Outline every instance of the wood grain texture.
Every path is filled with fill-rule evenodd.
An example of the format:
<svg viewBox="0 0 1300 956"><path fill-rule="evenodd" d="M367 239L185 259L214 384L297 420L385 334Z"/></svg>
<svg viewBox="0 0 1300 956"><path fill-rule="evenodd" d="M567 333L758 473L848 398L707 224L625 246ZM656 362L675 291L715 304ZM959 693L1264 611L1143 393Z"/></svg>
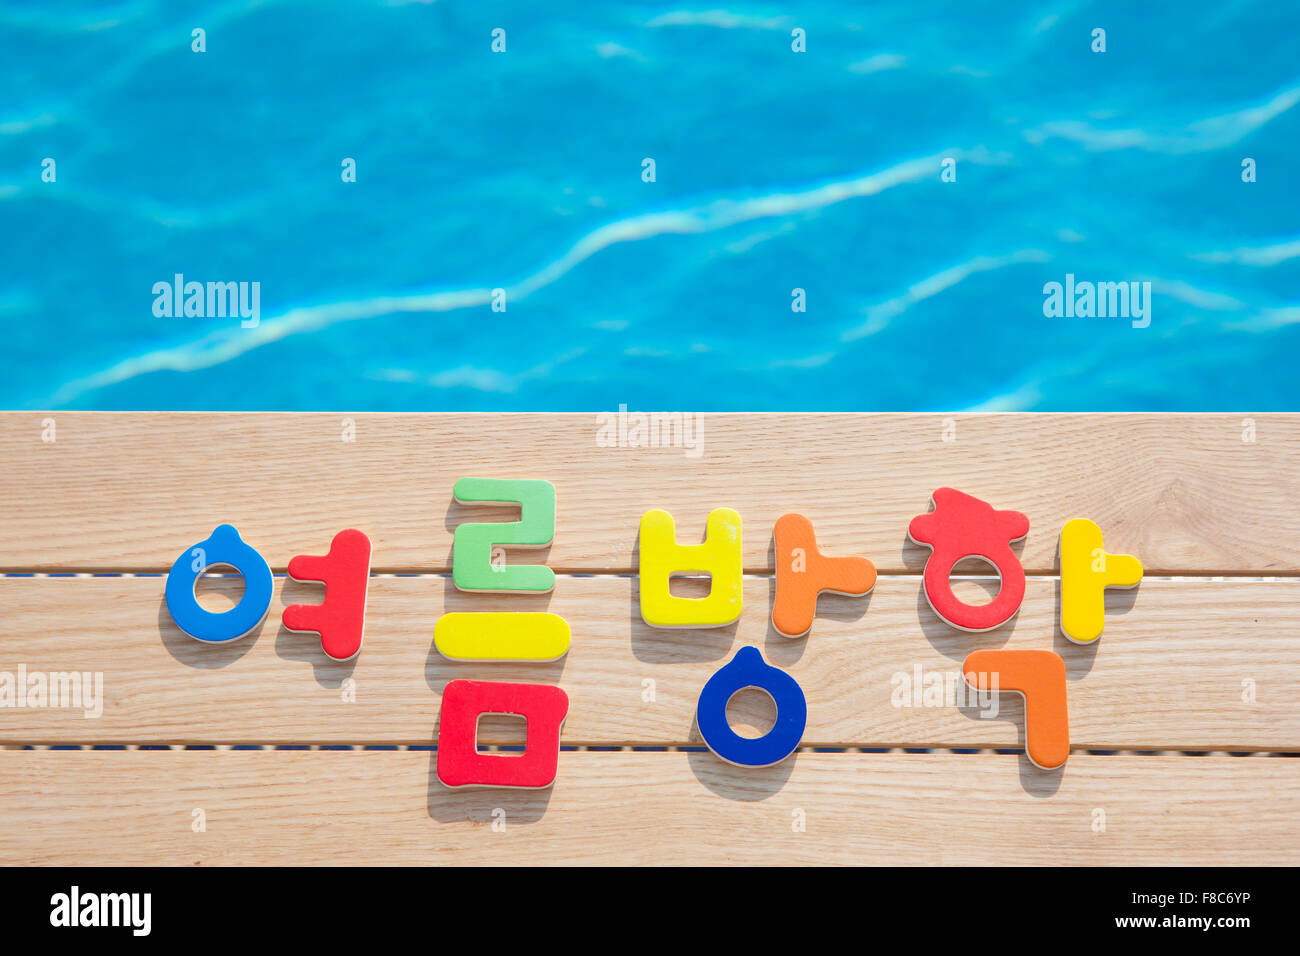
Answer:
<svg viewBox="0 0 1300 956"><path fill-rule="evenodd" d="M792 641L770 628L772 578L747 577L743 617L729 628L683 631L650 628L639 619L636 578L561 576L551 597L483 596L457 592L445 577L373 577L365 644L356 662L342 664L326 660L315 637L286 631L278 624L282 604L319 600L320 587L277 579L273 610L259 631L229 647L200 644L177 631L162 602L164 578L0 578L0 671L103 672L105 702L101 718L88 720L79 709L0 709L0 743L433 743L444 683L457 677L560 684L572 699L564 737L566 744L684 745L700 742L692 721L700 688L745 643L799 680L809 704L806 746L1016 747L1023 744L1023 706L1016 694L1001 695L996 720L952 704L894 706L900 675L957 674L969 651L1003 646L1054 649L1067 661L1072 744L1084 749L1300 750L1300 644L1294 635L1300 580L1148 580L1134 591L1109 591L1107 630L1095 646L1075 646L1058 634L1057 581L1031 578L1025 604L1011 626L981 635L955 631L937 619L921 595L917 576L881 576L870 599L824 596L810 637ZM433 650L433 626L442 612L504 609L556 611L572 623L573 647L560 662L532 664L452 663ZM761 729L771 705L755 692L734 702L735 721ZM512 742L519 738L485 721L483 741ZM210 598L231 601L234 579L222 579ZM1255 703L1243 703L1243 681L1254 681ZM355 702L343 701L349 679L354 682Z"/></svg>
<svg viewBox="0 0 1300 956"><path fill-rule="evenodd" d="M1255 441L1243 441L1243 415L1099 414L1095 415L723 414L703 416L701 456L688 458L683 448L603 448L595 414L363 414L6 412L0 423L0 570L163 570L220 522L231 521L277 570L297 553L322 553L335 531L354 525L372 536L376 570L448 571L453 528L462 521L503 519L507 512L454 505L451 485L461 476L544 477L556 483L559 499L558 534L542 560L558 571L628 571L635 568L638 519L649 507L665 508L675 516L683 540L699 540L709 509L729 505L744 516L745 567L770 572L772 525L781 513L800 510L814 520L819 539L828 552L866 554L884 572L918 571L927 552L905 542L908 521L926 510L932 489L949 484L1031 518L1022 558L1030 572L1048 572L1055 566L1057 535L1066 519L1085 515L1101 524L1109 550L1139 555L1150 572L1300 574L1300 455L1300 415L1255 415ZM355 442L342 441L344 417L355 421ZM44 441L46 418L54 421L55 441ZM954 441L942 440L947 420L955 423Z"/></svg>
<svg viewBox="0 0 1300 956"><path fill-rule="evenodd" d="M1295 865L1300 862L1300 836L1294 810L1300 802L1300 759L1255 757L1073 757L1059 775L1033 771L1022 757L998 755L801 754L779 766L753 772L727 766L708 753L565 752L553 791L449 791L435 780L432 752L140 751L0 752L1 863L66 865L403 864L738 864L1034 864ZM204 810L206 831L193 832L194 809ZM1098 809L1105 811L1105 832L1093 832ZM793 826L801 810L806 830Z"/></svg>

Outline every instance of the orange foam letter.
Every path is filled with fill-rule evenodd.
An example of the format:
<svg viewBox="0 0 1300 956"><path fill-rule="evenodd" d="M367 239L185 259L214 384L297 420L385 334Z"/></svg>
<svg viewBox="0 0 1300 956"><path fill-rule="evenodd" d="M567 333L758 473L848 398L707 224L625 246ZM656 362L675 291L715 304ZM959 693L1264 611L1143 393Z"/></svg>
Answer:
<svg viewBox="0 0 1300 956"><path fill-rule="evenodd" d="M776 564L776 593L772 615L773 627L786 637L801 637L812 628L819 593L826 592L860 597L870 592L876 582L876 569L869 559L854 556L826 557L818 551L812 522L802 514L790 513L779 517L774 529Z"/></svg>
<svg viewBox="0 0 1300 956"><path fill-rule="evenodd" d="M1023 695L1025 702L1025 720L1026 754L1035 765L1044 770L1055 770L1064 764L1069 754L1066 669L1063 659L1055 652L1044 650L998 650L976 650L965 658L963 669L966 682L979 691L1014 691Z"/></svg>

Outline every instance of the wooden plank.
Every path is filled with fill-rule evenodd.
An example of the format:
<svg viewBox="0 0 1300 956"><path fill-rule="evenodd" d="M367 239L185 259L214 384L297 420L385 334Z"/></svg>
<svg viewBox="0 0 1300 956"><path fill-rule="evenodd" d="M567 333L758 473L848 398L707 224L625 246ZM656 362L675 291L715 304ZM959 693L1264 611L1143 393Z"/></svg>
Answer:
<svg viewBox="0 0 1300 956"><path fill-rule="evenodd" d="M1022 757L996 755L800 754L785 764L762 771L742 771L703 753L565 752L553 791L450 791L435 780L432 752L142 751L0 752L0 863L54 865L163 865L736 864L1028 864L1295 865L1300 862L1300 833L1293 810L1300 802L1300 760L1275 757L1074 757L1060 775L1030 770ZM195 833L195 810L202 810L205 830Z"/></svg>
<svg viewBox="0 0 1300 956"><path fill-rule="evenodd" d="M1249 433L1241 415L1115 415L723 414L703 416L699 458L680 447L600 448L596 415L82 413L0 412L0 570L165 570L187 546L224 521L232 521L278 570L296 553L324 551L333 533L348 525L362 528L375 540L375 569L447 571L454 527L462 521L505 517L452 503L452 484L464 475L549 478L559 489L559 525L555 544L540 558L559 571L633 570L638 520L647 508L664 507L677 517L683 540L698 539L710 508L730 505L745 519L745 566L752 572L771 571L771 530L778 515L796 509L810 516L827 551L867 554L883 572L917 571L928 553L904 541L908 521L926 510L932 489L949 484L1031 517L1022 559L1032 573L1052 571L1060 526L1070 517L1088 516L1104 527L1109 550L1137 554L1152 573L1300 573L1300 513L1293 504L1300 477L1300 415L1256 415ZM345 441L344 417L355 423L355 441Z"/></svg>
<svg viewBox="0 0 1300 956"><path fill-rule="evenodd" d="M1055 648L1068 664L1072 744L1085 749L1300 750L1300 643L1294 639L1300 580L1147 580L1136 591L1110 591L1106 634L1092 647L1072 645L1057 633L1056 581L1031 578L1025 604L1011 629L976 635L953 630L933 616L914 576L882 576L869 600L824 596L810 637L789 641L769 626L772 578L747 578L742 621L723 630L671 631L649 628L640 618L634 577L560 577L553 596L521 598L462 594L444 577L377 577L372 579L365 647L354 664L328 662L315 638L279 628L281 604L319 600L319 587L278 580L274 608L259 632L228 647L201 644L176 631L162 602L163 578L0 578L0 671L103 672L103 716L87 720L81 710L0 707L0 743L433 743L442 686L455 677L559 683L572 698L566 744L698 744L693 718L700 687L743 644L752 644L799 681L809 701L807 745L1013 747L1023 740L1022 705L1017 695L1002 695L997 719L980 719L976 710L936 701L934 706L894 706L900 676L958 674L965 655L978 647ZM573 647L562 661L538 664L451 663L433 650L433 626L442 612L504 609L556 611L572 623ZM737 698L736 722L763 728L763 697ZM511 742L510 732L484 724L484 741ZM1255 703L1243 702L1244 681L1253 681Z"/></svg>

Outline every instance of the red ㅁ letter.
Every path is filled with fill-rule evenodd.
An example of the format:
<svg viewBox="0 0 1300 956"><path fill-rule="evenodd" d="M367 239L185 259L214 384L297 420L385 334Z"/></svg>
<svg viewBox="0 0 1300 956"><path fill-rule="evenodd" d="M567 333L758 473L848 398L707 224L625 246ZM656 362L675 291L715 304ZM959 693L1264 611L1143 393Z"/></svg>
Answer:
<svg viewBox="0 0 1300 956"><path fill-rule="evenodd" d="M448 787L482 786L541 789L553 785L557 773L561 729L569 707L568 695L558 686L464 680L449 681L443 692L437 748L437 776ZM479 718L486 713L521 715L528 721L524 754L478 753L477 730Z"/></svg>

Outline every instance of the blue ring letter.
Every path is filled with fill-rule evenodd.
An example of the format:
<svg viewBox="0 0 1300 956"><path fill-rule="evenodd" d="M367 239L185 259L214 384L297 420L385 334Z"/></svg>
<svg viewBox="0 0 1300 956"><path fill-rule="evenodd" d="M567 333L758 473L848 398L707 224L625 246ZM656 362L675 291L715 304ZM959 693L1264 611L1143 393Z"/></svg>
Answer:
<svg viewBox="0 0 1300 956"><path fill-rule="evenodd" d="M189 636L206 643L222 643L246 636L260 624L269 610L273 587L272 573L265 559L254 549L245 543L232 525L224 524L215 529L210 537L186 550L171 567L165 586L165 599L169 612L177 626ZM208 567L222 564L232 566L243 576L245 589L242 599L235 607L220 613L207 611L198 602L194 592L195 582ZM202 566L196 570L195 565L200 558ZM201 552L196 558L191 556L196 550Z"/></svg>
<svg viewBox="0 0 1300 956"><path fill-rule="evenodd" d="M807 712L806 699L797 681L787 673L766 663L757 648L747 646L740 649L731 661L716 672L702 688L697 708L697 724L706 745L720 758L736 765L755 768L775 765L793 753L800 743L806 726ZM727 721L726 710L729 701L738 691L750 687L764 690L771 696L777 707L777 718L771 730L762 737L751 739L742 737L734 732Z"/></svg>

